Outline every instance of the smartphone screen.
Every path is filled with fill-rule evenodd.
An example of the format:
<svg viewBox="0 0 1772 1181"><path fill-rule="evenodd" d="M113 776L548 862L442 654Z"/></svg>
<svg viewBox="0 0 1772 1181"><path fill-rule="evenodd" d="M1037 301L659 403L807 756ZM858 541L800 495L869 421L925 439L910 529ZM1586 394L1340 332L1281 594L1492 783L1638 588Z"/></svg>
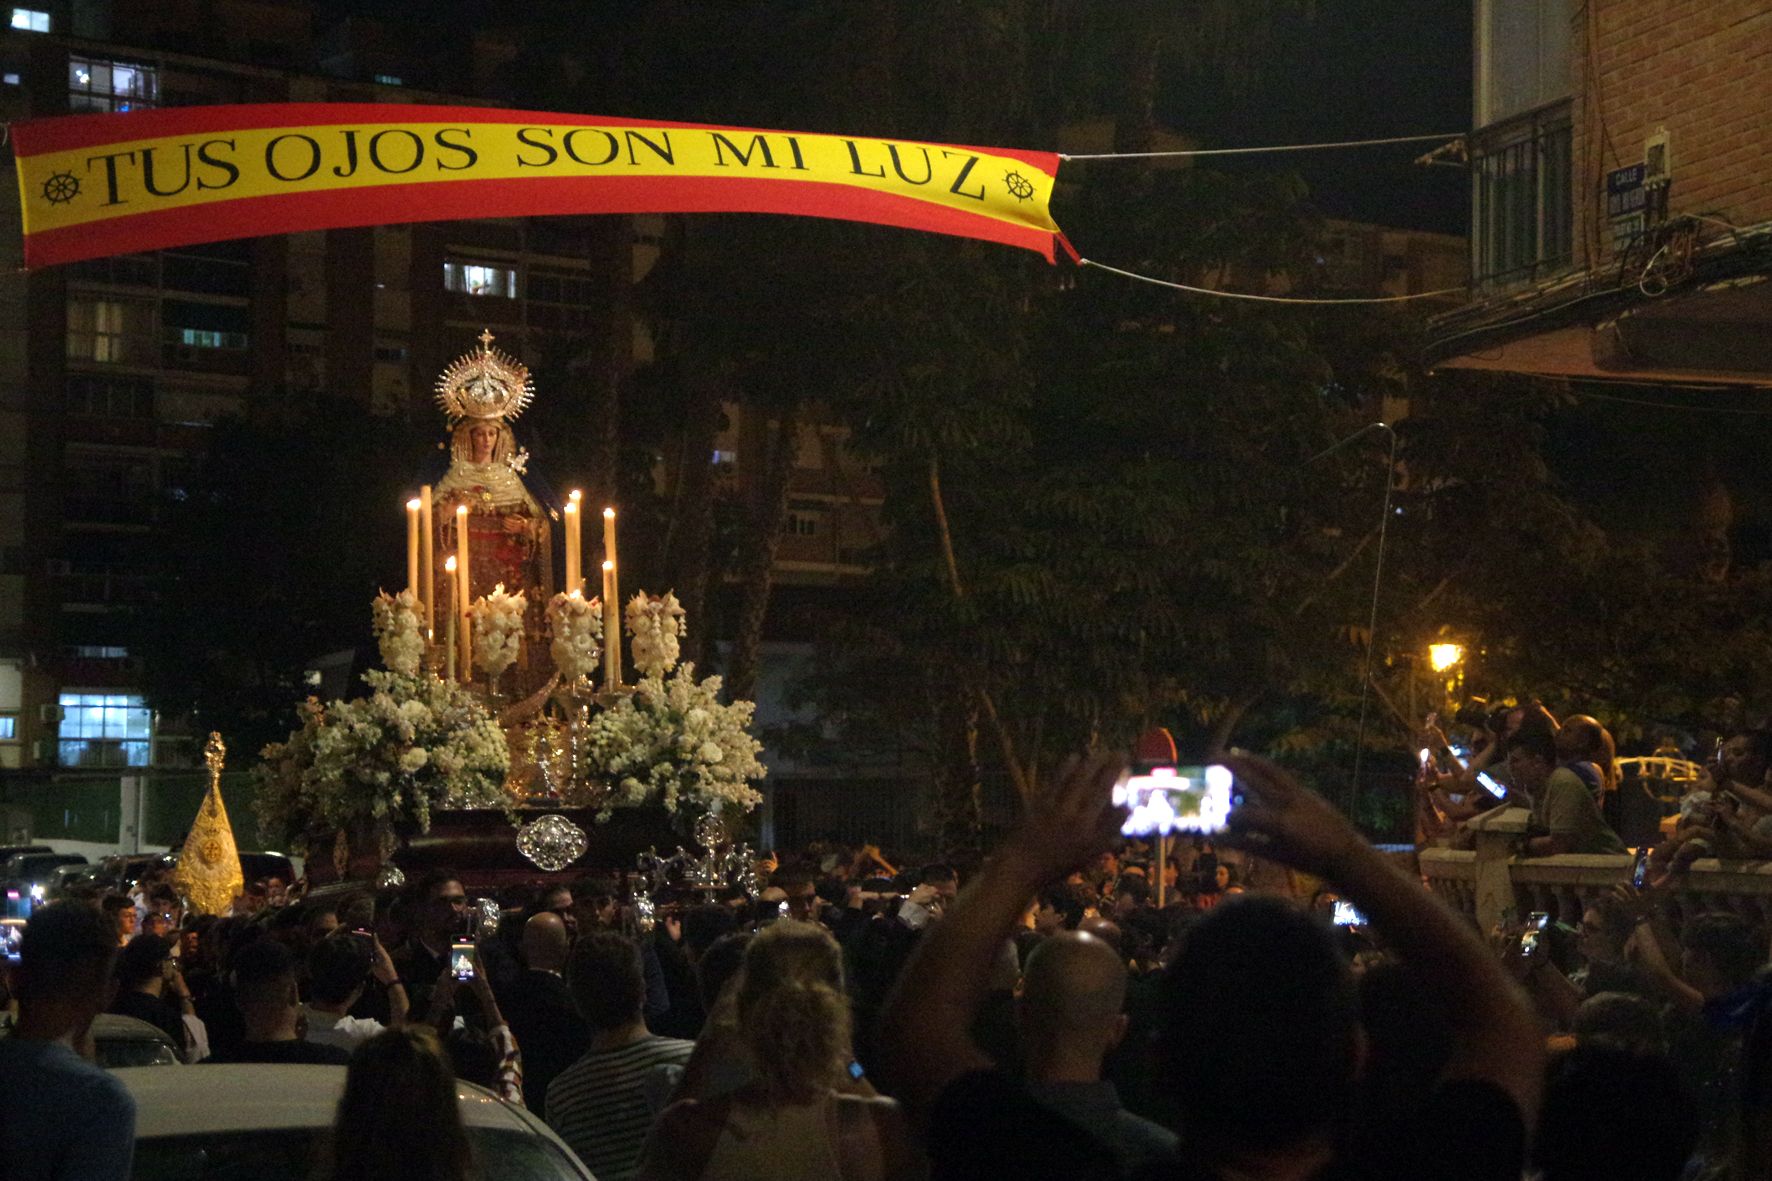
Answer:
<svg viewBox="0 0 1772 1181"><path fill-rule="evenodd" d="M1337 900L1334 904L1332 919L1333 924L1339 926L1364 926L1368 924L1364 915L1356 909L1352 903L1344 900Z"/></svg>
<svg viewBox="0 0 1772 1181"><path fill-rule="evenodd" d="M1650 850L1646 847L1638 852L1633 873L1633 885L1640 890L1645 884Z"/></svg>
<svg viewBox="0 0 1772 1181"><path fill-rule="evenodd" d="M19 953L25 923L23 919L9 918L0 921L0 945L4 950L4 957L8 962L17 963L20 958Z"/></svg>
<svg viewBox="0 0 1772 1181"><path fill-rule="evenodd" d="M863 1068L859 1062L852 1060L848 1067L848 1071L852 1079L859 1080L863 1077Z"/></svg>
<svg viewBox="0 0 1772 1181"><path fill-rule="evenodd" d="M1478 771L1476 776L1480 784L1495 797L1503 800L1507 799L1509 793L1507 787L1496 780L1486 772Z"/></svg>
<svg viewBox="0 0 1772 1181"><path fill-rule="evenodd" d="M1523 957L1531 957L1537 953L1542 933L1549 925L1549 916L1547 912L1532 912L1528 918L1526 929L1521 936L1521 953Z"/></svg>
<svg viewBox="0 0 1772 1181"><path fill-rule="evenodd" d="M475 979L474 958L474 944L470 942L456 942L451 945L450 959L452 974L457 981L469 981Z"/></svg>
<svg viewBox="0 0 1772 1181"><path fill-rule="evenodd" d="M1124 836L1139 836L1185 832L1214 834L1222 831L1234 804L1234 778L1229 768L1216 764L1204 766L1155 767L1148 774L1129 777L1114 788L1114 802L1129 807L1130 813L1121 830Z"/></svg>

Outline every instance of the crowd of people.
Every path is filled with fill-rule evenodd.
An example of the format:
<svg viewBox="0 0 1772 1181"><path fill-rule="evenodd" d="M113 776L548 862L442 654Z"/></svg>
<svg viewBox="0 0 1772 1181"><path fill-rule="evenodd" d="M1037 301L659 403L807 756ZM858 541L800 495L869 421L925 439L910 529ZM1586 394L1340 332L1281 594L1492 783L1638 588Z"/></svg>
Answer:
<svg viewBox="0 0 1772 1181"><path fill-rule="evenodd" d="M982 865L899 869L876 847L818 846L770 861L760 895L659 892L648 909L633 907L622 882L595 876L504 891L492 927L456 874L436 870L400 888L250 889L228 917L183 917L176 893L150 875L130 894L56 901L31 916L9 984L16 1020L0 1049L0 1158L6 1177L104 1181L129 1176L133 1128L130 1093L89 1059L92 1021L106 1009L158 1026L185 1062L344 1064L345 1091L315 1175L328 1178L497 1177L497 1162L474 1162L456 1107L454 1079L473 1081L544 1119L601 1181L680 1178L1435 1178L1650 1179L1772 1177L1772 1006L1767 930L1738 914L1673 915L1661 905L1691 864L1690 847L1737 831L1694 805L1645 882L1594 900L1576 928L1527 923L1483 933L1436 898L1401 859L1371 847L1334 808L1268 761L1231 757L1242 797L1223 835L1153 844L1123 839L1113 789L1123 763L1105 756L1073 762ZM1507 796L1537 817L1528 854L1608 849L1603 748L1578 722L1499 717L1492 743L1423 787L1450 816L1481 770L1505 768ZM1768 747L1751 734L1732 741L1701 790L1756 807ZM475 944L467 972L451 953L463 940Z"/></svg>

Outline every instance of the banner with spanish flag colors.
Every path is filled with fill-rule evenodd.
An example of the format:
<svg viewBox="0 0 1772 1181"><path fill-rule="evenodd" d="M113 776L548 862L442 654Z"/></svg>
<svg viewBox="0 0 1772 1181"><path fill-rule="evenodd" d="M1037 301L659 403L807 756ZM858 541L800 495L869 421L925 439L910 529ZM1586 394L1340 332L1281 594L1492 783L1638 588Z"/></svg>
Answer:
<svg viewBox="0 0 1772 1181"><path fill-rule="evenodd" d="M1059 160L1054 153L833 135L487 109L391 104L265 104L181 108L29 120L13 125L27 268L233 238L390 223L509 216L655 212L749 212L803 215L876 223L986 240L1033 250L1052 261L1059 232L1048 211Z"/></svg>

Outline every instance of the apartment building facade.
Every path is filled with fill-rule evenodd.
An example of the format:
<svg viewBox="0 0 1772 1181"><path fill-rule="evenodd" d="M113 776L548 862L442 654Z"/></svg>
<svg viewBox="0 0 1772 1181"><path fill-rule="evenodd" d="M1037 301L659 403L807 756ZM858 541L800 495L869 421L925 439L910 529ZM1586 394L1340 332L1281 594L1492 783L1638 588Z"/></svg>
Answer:
<svg viewBox="0 0 1772 1181"><path fill-rule="evenodd" d="M1758 387L1772 385L1772 205L1772 147L1761 124L1772 99L1772 9L1756 0L1476 0L1474 130L1466 141L1471 172L1473 299L1433 322L1427 359L1438 366L1497 370L1573 380Z"/></svg>

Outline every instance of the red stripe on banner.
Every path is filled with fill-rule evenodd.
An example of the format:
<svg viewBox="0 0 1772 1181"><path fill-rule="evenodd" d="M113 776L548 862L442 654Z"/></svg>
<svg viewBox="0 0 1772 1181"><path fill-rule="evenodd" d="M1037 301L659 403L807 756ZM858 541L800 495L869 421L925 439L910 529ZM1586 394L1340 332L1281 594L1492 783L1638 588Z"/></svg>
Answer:
<svg viewBox="0 0 1772 1181"><path fill-rule="evenodd" d="M267 128L367 124L437 123L489 123L613 127L624 126L771 135L835 135L822 132L793 131L491 108L393 104L328 103L222 105L167 108L122 113L62 116L21 121L12 125L11 134L18 157L171 136L214 134ZM1014 158L1055 177L1059 162L1056 153L1008 148L930 143L935 146ZM836 135L840 138L873 141L881 137Z"/></svg>
<svg viewBox="0 0 1772 1181"><path fill-rule="evenodd" d="M759 178L664 177L564 177L428 182L234 199L223 203L141 213L29 234L23 243L27 268L227 239L384 224L510 216L594 214L742 212L810 216L875 223L1000 243L1033 251L1054 262L1054 233L907 197L835 183Z"/></svg>

